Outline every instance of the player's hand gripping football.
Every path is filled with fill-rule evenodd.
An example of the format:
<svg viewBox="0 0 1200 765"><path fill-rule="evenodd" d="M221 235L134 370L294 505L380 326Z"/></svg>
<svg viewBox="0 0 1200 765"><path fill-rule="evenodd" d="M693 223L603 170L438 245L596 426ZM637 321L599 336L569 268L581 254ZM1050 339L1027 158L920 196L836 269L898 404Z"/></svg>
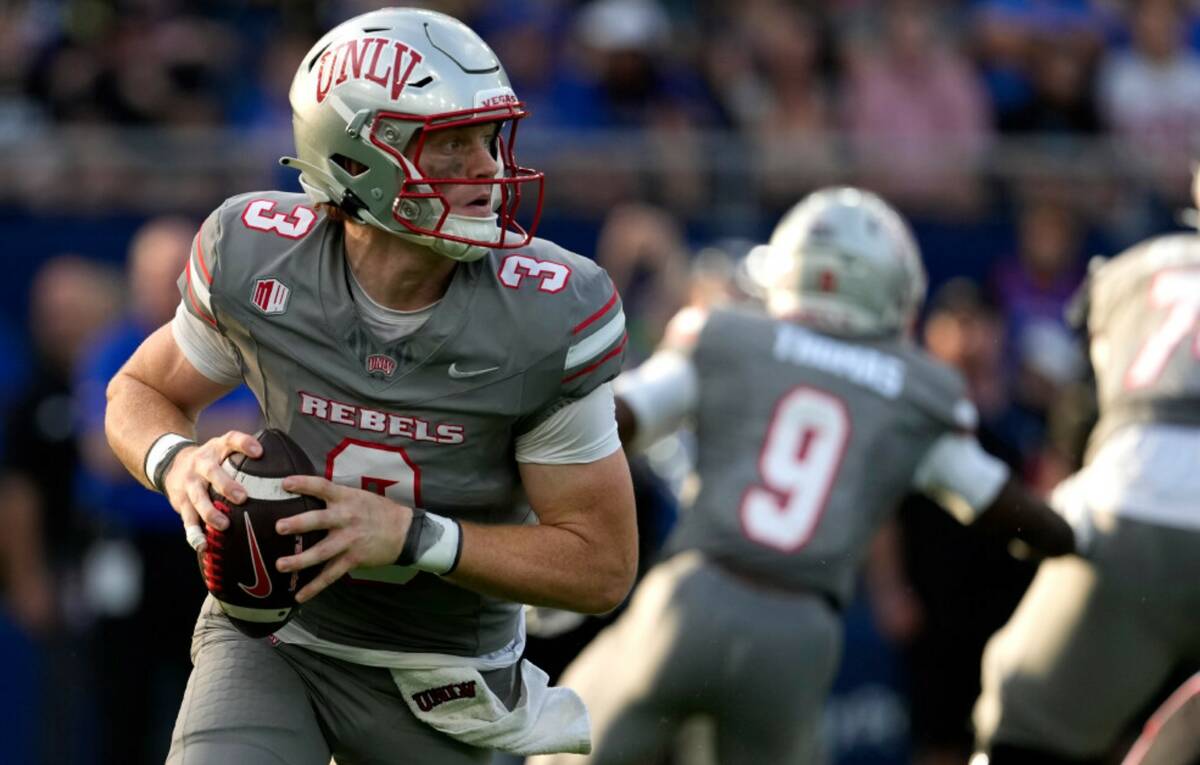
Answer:
<svg viewBox="0 0 1200 765"><path fill-rule="evenodd" d="M302 603L312 598L354 568L381 566L393 564L402 551L412 518L412 510L383 496L368 491L342 486L320 477L296 475L286 478L282 486L285 490L322 499L327 504L324 509L306 512L276 522L276 531L281 534L297 534L317 530L327 530L326 536L319 543L297 555L279 558L276 564L279 571L295 571L325 562L325 566L317 577L297 593L296 601Z"/></svg>
<svg viewBox="0 0 1200 765"><path fill-rule="evenodd" d="M209 495L209 487L236 504L244 502L247 496L244 488L223 469L222 464L229 455L240 452L254 458L261 456L262 446L254 436L239 431L230 431L221 436L215 437L197 446L186 448L179 452L163 479L165 492L172 506L180 515L192 543L192 528L200 529L200 522L224 530L229 524L228 518L214 507Z"/></svg>

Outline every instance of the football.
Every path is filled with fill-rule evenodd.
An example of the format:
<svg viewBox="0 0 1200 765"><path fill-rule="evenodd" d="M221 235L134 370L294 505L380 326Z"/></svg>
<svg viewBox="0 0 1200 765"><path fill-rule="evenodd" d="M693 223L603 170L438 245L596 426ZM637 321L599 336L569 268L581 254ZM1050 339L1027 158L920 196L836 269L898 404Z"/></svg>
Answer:
<svg viewBox="0 0 1200 765"><path fill-rule="evenodd" d="M239 630L248 636L258 638L268 636L288 622L299 609L293 596L322 569L318 564L298 572L279 572L274 564L278 558L298 553L318 543L326 532L319 531L298 535L279 535L274 528L278 519L325 507L323 500L283 491L282 479L288 475L315 474L313 464L298 444L282 431L267 428L256 436L262 446L262 454L257 460L240 453L232 455L223 463L223 468L247 489L247 499L239 506L210 488L210 496L216 508L228 515L230 524L224 531L208 526L200 564L206 587Z"/></svg>

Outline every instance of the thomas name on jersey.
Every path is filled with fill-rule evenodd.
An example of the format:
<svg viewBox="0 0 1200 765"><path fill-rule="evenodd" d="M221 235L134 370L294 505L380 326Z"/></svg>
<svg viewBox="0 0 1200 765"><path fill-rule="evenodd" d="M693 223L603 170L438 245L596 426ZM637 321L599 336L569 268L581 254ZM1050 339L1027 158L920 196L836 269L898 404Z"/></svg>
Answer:
<svg viewBox="0 0 1200 765"><path fill-rule="evenodd" d="M899 397L904 387L906 372L903 361L887 354L820 335L795 325L779 324L776 333L773 356L779 361L802 366L811 366L833 375L841 377L890 399Z"/></svg>
<svg viewBox="0 0 1200 765"><path fill-rule="evenodd" d="M301 390L299 413L335 424L356 428L363 431L446 445L455 445L466 442L464 425L446 423L432 423L420 418L366 408L334 400Z"/></svg>

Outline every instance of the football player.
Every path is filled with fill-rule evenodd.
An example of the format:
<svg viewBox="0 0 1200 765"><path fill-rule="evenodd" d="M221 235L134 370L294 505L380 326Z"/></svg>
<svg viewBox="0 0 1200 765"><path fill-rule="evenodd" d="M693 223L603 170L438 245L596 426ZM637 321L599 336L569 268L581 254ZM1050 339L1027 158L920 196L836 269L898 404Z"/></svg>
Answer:
<svg viewBox="0 0 1200 765"><path fill-rule="evenodd" d="M1200 672L1184 682L1156 711L1146 723L1141 735L1122 761L1122 765L1194 765L1200 761Z"/></svg>
<svg viewBox="0 0 1200 765"><path fill-rule="evenodd" d="M110 384L107 427L112 447L135 477L167 495L195 540L201 523L224 529L228 522L209 499L209 487L236 502L248 495L221 467L230 453L260 454L261 444L238 431L197 445L191 439L194 414L243 379L257 395L268 426L285 430L324 471L324 477L291 477L282 489L323 499L328 507L278 522L280 534L326 529L323 542L268 564L286 572L319 565L320 574L297 594L303 613L266 641L244 638L209 598L201 613L191 646L194 668L172 739L170 763L340 763L475 763L488 761L492 748L516 752L587 749L587 716L574 693L545 687L545 676L519 660L525 638L519 602L604 613L625 598L636 567L635 529L629 473L617 435L611 386L626 343L622 305L606 273L585 259L531 236L541 207L542 174L516 165L512 145L523 109L493 51L465 25L438 12L386 8L357 17L326 33L301 61L290 92L298 157L281 160L297 169L308 196L268 191L232 197L204 221L179 284L183 298L174 319L147 340ZM537 519L516 511L518 495L526 497ZM517 221L518 205L534 212L526 228Z"/></svg>
<svg viewBox="0 0 1200 765"><path fill-rule="evenodd" d="M842 628L838 612L849 601L858 566L877 528L911 488L935 495L962 518L1018 536L1049 556L1074 551L1073 531L1064 520L1015 485L1005 465L983 452L971 432L977 416L958 374L915 348L907 338L925 292L926 275L915 242L902 218L878 196L849 187L813 192L782 218L766 248L753 256L757 278L765 283L769 314L715 310L708 314L686 310L674 319L660 349L647 362L618 380L618 416L624 440L650 444L691 416L695 423L700 493L667 542L668 556L645 577L625 614L589 646L566 671L561 682L581 692L592 714L595 744L590 762L607 764L647 762L685 718L702 712L715 719L720 763L817 763L822 705L839 662ZM577 762L566 756L545 761Z"/></svg>
<svg viewBox="0 0 1200 765"><path fill-rule="evenodd" d="M1010 621L989 642L982 665L982 691L974 711L980 763L1083 763L1100 760L1175 669L1200 662L1200 371L1200 237L1188 232L1150 238L1107 262L1096 258L1074 307L1074 318L1086 329L1097 388L1099 419L1090 437L1083 467L1056 487L1050 502L1082 526L1094 528L1090 560L1064 559L1044 563Z"/></svg>

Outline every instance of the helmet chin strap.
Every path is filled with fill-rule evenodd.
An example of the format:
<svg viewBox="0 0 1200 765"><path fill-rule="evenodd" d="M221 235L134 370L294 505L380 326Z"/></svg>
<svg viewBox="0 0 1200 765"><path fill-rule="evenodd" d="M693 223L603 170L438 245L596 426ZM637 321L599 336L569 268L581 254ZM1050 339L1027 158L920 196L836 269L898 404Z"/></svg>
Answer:
<svg viewBox="0 0 1200 765"><path fill-rule="evenodd" d="M438 254L459 262L472 262L485 256L489 248L479 245L456 241L436 236L411 232L397 232L393 229L380 226L406 240L428 247ZM446 233L465 238L480 239L494 238L498 236L499 228L495 225L496 215L483 218L449 214L440 230Z"/></svg>
<svg viewBox="0 0 1200 765"><path fill-rule="evenodd" d="M482 258L488 251L488 247L405 230L400 231L380 220L363 207L356 212L366 223L404 239L429 248L439 255L461 262L471 262ZM447 215L439 231L460 238L481 241L498 241L502 233L497 223L498 215L494 212L487 216L470 216L452 213ZM301 170L300 183L314 202L337 203L331 196L330 191L345 193L345 189L333 176L323 169L295 157L282 157L279 164L295 168ZM419 179L420 171L413 165L409 164L410 171ZM498 202L497 188L493 187L493 208ZM316 183L307 180L306 175L310 176Z"/></svg>

